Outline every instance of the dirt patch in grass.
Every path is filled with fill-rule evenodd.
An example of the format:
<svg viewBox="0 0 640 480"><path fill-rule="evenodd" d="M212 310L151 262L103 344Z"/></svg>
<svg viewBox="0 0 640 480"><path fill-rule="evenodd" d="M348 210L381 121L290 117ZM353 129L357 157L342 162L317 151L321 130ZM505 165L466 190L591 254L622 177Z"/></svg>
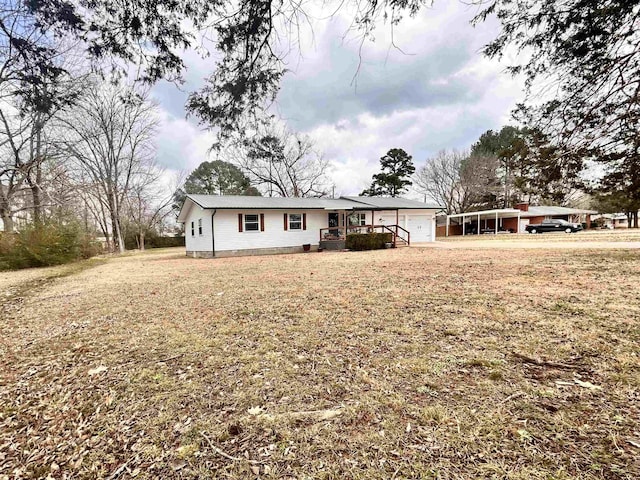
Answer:
<svg viewBox="0 0 640 480"><path fill-rule="evenodd" d="M396 250L196 260L165 253L124 257L42 285L4 315L0 330L0 476L71 478L508 478L516 479L634 478L640 477L640 303L640 254L635 251L459 250L407 248Z"/></svg>

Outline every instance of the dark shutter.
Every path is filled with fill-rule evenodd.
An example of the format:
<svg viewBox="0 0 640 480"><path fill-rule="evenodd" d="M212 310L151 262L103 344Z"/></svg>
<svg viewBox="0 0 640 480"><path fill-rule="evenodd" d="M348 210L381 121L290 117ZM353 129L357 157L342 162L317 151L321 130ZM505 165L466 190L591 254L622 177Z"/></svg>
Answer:
<svg viewBox="0 0 640 480"><path fill-rule="evenodd" d="M261 213L260 216L260 231L264 231L264 214Z"/></svg>
<svg viewBox="0 0 640 480"><path fill-rule="evenodd" d="M306 220L306 213L303 213L302 216L302 229L305 230L307 229Z"/></svg>
<svg viewBox="0 0 640 480"><path fill-rule="evenodd" d="M284 230L287 231L288 229L288 214L286 213L284 213Z"/></svg>
<svg viewBox="0 0 640 480"><path fill-rule="evenodd" d="M239 232L243 232L243 216L242 214L238 214L238 230Z"/></svg>

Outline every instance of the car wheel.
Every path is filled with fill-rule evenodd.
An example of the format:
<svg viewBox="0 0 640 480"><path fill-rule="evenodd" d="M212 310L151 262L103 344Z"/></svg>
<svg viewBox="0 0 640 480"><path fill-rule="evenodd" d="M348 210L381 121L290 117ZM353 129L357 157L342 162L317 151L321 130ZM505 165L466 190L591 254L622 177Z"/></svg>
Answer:
<svg viewBox="0 0 640 480"><path fill-rule="evenodd" d="M572 233L572 229L568 227L568 228L565 229L565 232L568 233Z"/></svg>
<svg viewBox="0 0 640 480"><path fill-rule="evenodd" d="M539 233L536 231L538 230L534 228L530 230L531 235L532 234L534 234Z"/></svg>

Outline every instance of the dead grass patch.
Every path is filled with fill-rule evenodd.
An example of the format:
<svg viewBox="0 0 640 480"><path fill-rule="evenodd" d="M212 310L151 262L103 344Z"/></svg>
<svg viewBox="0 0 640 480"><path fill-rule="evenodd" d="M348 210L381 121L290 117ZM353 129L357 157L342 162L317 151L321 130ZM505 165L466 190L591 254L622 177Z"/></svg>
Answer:
<svg viewBox="0 0 640 480"><path fill-rule="evenodd" d="M107 263L38 285L4 313L0 331L0 477L107 478L508 478L512 479L633 478L640 477L640 358L637 353L640 342L640 254L632 251L450 250L410 248L387 251L194 260L167 252L110 259Z"/></svg>

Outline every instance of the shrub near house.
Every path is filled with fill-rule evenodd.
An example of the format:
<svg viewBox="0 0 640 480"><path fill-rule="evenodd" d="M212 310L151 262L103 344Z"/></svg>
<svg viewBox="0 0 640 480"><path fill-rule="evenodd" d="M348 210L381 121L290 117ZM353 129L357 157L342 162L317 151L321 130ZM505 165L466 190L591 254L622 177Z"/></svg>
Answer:
<svg viewBox="0 0 640 480"><path fill-rule="evenodd" d="M366 234L350 234L346 236L345 248L350 250L359 251L366 250L385 249L385 244L393 242L392 233L368 233Z"/></svg>

